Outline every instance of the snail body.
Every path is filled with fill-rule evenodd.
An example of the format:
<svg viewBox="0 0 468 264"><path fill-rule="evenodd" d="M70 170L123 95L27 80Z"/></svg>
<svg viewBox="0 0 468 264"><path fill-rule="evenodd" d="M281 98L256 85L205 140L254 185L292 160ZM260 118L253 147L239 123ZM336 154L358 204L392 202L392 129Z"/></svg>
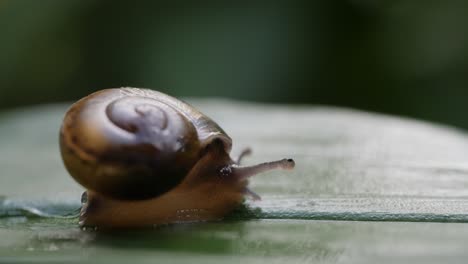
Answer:
<svg viewBox="0 0 468 264"><path fill-rule="evenodd" d="M139 227L180 222L204 221L220 219L241 203L245 195L257 196L247 188L248 177L266 170L277 168L289 169L294 167L294 161L287 159L265 163L249 167L243 167L229 156L232 146L232 140L214 121L186 103L170 96L153 90L130 88L101 90L83 98L71 106L64 118L60 133L60 148L65 167L73 178L87 189L80 216L80 225L112 228L127 227Z"/></svg>

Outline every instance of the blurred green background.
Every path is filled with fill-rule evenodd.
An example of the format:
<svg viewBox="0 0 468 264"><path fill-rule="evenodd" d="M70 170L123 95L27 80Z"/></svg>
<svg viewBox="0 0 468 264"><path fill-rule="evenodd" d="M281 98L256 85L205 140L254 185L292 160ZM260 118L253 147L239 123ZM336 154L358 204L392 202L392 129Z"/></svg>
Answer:
<svg viewBox="0 0 468 264"><path fill-rule="evenodd" d="M223 97L253 101L310 104L330 104L419 118L468 128L468 31L468 1L381 1L361 0L299 1L228 1L198 2L164 1L0 0L0 109L68 100L75 100L93 91L104 88L127 86L153 88L176 96Z"/></svg>

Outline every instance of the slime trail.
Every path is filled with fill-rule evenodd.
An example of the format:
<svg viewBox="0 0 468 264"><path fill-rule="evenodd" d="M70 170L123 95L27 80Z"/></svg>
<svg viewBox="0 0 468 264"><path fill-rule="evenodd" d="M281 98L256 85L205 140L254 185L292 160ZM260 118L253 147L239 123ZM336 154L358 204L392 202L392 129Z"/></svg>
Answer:
<svg viewBox="0 0 468 264"><path fill-rule="evenodd" d="M0 197L0 218L15 217L27 217L62 218L75 218L79 216L80 203L75 201L65 202L52 201L48 200L33 201L15 200L11 200L4 197Z"/></svg>
<svg viewBox="0 0 468 264"><path fill-rule="evenodd" d="M346 221L382 221L405 222L435 222L468 223L468 199L464 198L405 197L361 197L357 196L339 197L321 197L317 198L305 197L297 197L265 196L262 201L248 201L226 218L230 220L273 219L282 219ZM74 201L52 201L48 200L36 201L11 200L0 196L0 219L11 217L72 219L78 217L81 205L78 199Z"/></svg>

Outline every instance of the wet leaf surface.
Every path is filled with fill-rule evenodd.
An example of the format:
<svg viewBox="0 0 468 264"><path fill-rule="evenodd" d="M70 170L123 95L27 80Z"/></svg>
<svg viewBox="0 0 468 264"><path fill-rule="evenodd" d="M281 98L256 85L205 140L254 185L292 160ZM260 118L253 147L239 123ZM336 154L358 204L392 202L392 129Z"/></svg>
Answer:
<svg viewBox="0 0 468 264"><path fill-rule="evenodd" d="M389 263L407 261L415 263L464 263L468 256L465 246L468 240L468 137L464 132L448 127L417 121L344 109L320 107L299 107L262 105L214 100L190 100L194 105L217 121L234 140L234 155L248 145L254 150L253 155L244 161L249 164L287 157L296 159L296 168L293 172L278 171L259 175L251 180L251 188L262 197L262 201L249 201L222 222L162 226L151 230L139 230L108 233L92 230L79 230L76 217L82 188L69 177L62 164L58 148L58 130L67 105L52 105L16 110L0 114L0 262L35 262L42 263L61 262L126 263L133 261L144 263L164 262L179 263L237 263L241 261L252 263Z"/></svg>

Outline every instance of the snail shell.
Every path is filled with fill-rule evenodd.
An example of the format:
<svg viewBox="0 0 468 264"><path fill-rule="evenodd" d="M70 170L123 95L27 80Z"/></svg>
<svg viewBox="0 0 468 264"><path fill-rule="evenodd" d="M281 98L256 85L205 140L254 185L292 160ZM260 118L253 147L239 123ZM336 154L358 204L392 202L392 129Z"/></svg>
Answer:
<svg viewBox="0 0 468 264"><path fill-rule="evenodd" d="M90 95L73 104L66 114L60 132L60 148L65 167L73 178L88 190L81 215L81 224L112 227L128 227L177 222L181 221L180 212L191 211L190 217L182 219L191 221L219 219L241 202L245 194L260 198L247 188L247 177L263 171L278 168L290 169L295 166L291 159L265 163L249 167L240 167L229 155L232 145L232 140L215 122L188 104L165 94L152 90L131 88L101 90Z"/></svg>
<svg viewBox="0 0 468 264"><path fill-rule="evenodd" d="M66 114L61 131L60 144L65 166L75 180L85 187L117 199L143 199L161 194L169 190L179 183L198 159L200 151L215 140L222 140L226 152L230 152L232 141L216 123L186 103L156 91L131 88L103 90L92 94L75 103Z"/></svg>

